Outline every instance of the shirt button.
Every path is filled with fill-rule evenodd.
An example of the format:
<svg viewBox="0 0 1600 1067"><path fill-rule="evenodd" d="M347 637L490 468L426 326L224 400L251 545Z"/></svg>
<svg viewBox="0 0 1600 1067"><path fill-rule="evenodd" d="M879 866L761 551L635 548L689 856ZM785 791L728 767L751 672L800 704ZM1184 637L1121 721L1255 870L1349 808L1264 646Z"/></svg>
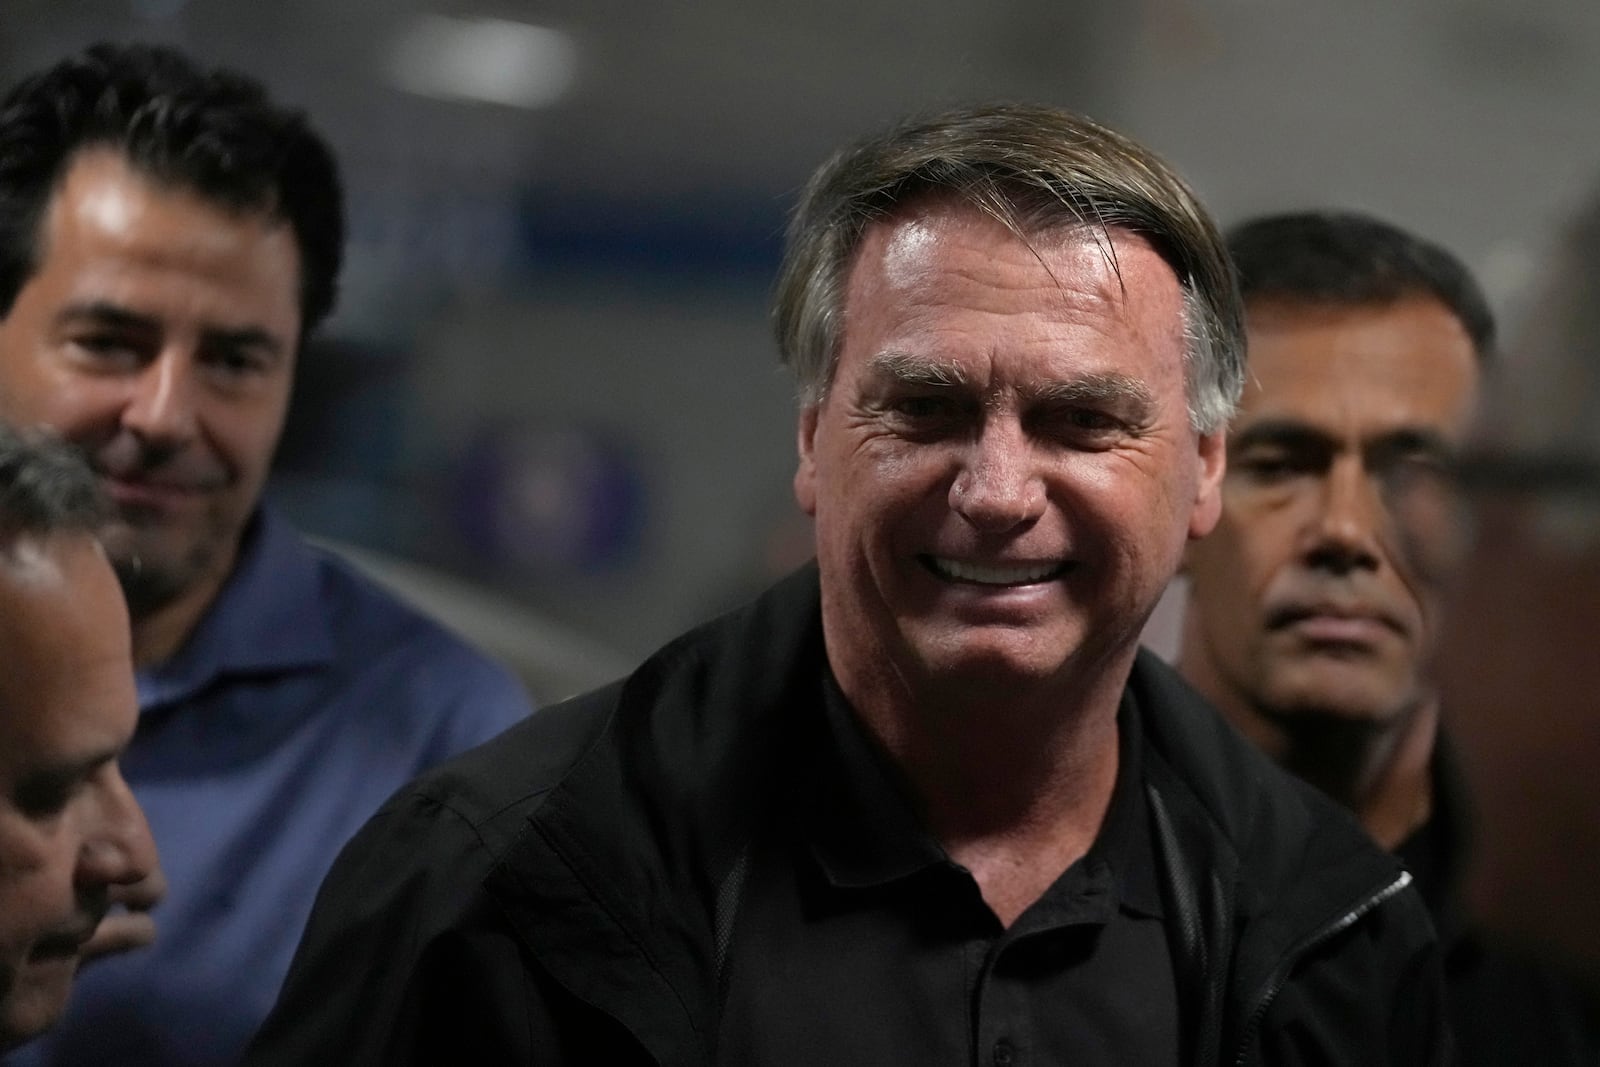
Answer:
<svg viewBox="0 0 1600 1067"><path fill-rule="evenodd" d="M1001 1039L995 1043L993 1050L993 1063L998 1067L1008 1067L1015 1061L1015 1053L1013 1045L1007 1040Z"/></svg>

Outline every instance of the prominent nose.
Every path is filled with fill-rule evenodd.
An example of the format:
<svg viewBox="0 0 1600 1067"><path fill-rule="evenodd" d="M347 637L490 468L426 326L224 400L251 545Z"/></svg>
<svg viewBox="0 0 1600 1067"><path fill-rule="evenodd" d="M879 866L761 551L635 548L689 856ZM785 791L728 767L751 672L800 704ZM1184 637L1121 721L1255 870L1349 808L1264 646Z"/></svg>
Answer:
<svg viewBox="0 0 1600 1067"><path fill-rule="evenodd" d="M166 347L140 371L133 383L133 392L123 412L123 425L148 442L183 443L196 433L196 384L193 360L180 346L173 344Z"/></svg>
<svg viewBox="0 0 1600 1067"><path fill-rule="evenodd" d="M156 848L144 814L122 776L113 763L104 770L105 779L98 783L98 802L90 816L92 824L86 827L77 865L76 880L79 888L95 888L113 884L131 884L142 880L157 868Z"/></svg>
<svg viewBox="0 0 1600 1067"><path fill-rule="evenodd" d="M1345 456L1334 460L1326 478L1316 512L1308 524L1305 551L1307 564L1340 574L1362 569L1373 570L1380 565L1380 534L1387 519L1381 495L1373 479L1369 478L1359 457Z"/></svg>
<svg viewBox="0 0 1600 1067"><path fill-rule="evenodd" d="M1004 532L1036 521L1045 512L1046 492L1033 449L1024 432L1015 420L991 418L985 420L974 440L967 445L961 468L952 483L949 495L950 506L973 526L984 532Z"/></svg>

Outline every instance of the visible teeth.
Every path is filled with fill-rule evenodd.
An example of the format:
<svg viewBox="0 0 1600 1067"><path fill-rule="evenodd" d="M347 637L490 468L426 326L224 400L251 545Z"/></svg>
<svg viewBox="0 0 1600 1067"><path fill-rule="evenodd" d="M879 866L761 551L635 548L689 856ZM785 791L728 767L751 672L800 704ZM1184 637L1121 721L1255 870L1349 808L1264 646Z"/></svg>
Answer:
<svg viewBox="0 0 1600 1067"><path fill-rule="evenodd" d="M1009 566L997 565L983 565L935 557L930 559L936 572L948 578L990 585L1014 585L1031 583L1052 577L1059 571L1060 565L1056 563L1045 563Z"/></svg>

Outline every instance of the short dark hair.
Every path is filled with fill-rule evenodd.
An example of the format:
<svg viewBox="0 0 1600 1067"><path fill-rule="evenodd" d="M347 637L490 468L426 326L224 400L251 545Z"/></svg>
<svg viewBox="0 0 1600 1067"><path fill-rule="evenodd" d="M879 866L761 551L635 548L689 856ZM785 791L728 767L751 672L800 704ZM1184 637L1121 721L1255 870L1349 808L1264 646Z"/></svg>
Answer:
<svg viewBox="0 0 1600 1067"><path fill-rule="evenodd" d="M775 302L775 323L782 360L794 369L804 403L819 402L832 380L843 326L845 281L867 226L922 198L946 194L985 211L1022 237L1057 226L1122 227L1144 236L1173 269L1183 289L1188 348L1185 365L1191 424L1206 433L1227 424L1243 384L1243 323L1237 291L1219 231L1197 197L1177 173L1147 148L1081 115L1049 106L994 104L961 108L900 124L835 154L812 176L791 219Z"/></svg>
<svg viewBox="0 0 1600 1067"><path fill-rule="evenodd" d="M22 432L0 422L0 545L25 537L43 537L58 533L97 534L112 513L102 485L81 453L60 439L41 431Z"/></svg>
<svg viewBox="0 0 1600 1067"><path fill-rule="evenodd" d="M300 112L275 106L260 83L230 70L204 70L175 49L151 45L99 43L19 82L0 102L0 317L8 314L20 290L39 267L39 232L47 206L73 160L83 149L108 148L119 152L139 173L194 193L234 212L264 214L290 224L299 249L301 338L308 334L334 307L345 236L342 186L333 153Z"/></svg>
<svg viewBox="0 0 1600 1067"><path fill-rule="evenodd" d="M1450 310L1467 332L1481 360L1492 356L1497 328L1487 301L1472 273L1459 258L1441 246L1380 219L1362 213L1338 211L1305 211L1255 217L1230 228L1226 237L1246 307L1261 302L1347 307L1389 304L1408 297L1432 296Z"/></svg>

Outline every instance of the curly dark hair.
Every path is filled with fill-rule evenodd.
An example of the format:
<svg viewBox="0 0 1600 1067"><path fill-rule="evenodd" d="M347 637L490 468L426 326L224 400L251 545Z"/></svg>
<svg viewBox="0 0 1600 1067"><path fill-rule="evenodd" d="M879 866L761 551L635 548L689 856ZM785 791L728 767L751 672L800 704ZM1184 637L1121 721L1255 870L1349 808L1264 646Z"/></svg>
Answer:
<svg viewBox="0 0 1600 1067"><path fill-rule="evenodd" d="M262 213L290 224L299 250L302 338L327 316L334 306L345 235L342 186L333 153L302 112L275 106L260 83L230 70L205 70L179 51L159 45L100 43L21 81L0 102L0 318L8 313L19 292L39 266L38 233L50 199L78 152L99 146L121 152L132 167L154 179L192 192L234 212Z"/></svg>

